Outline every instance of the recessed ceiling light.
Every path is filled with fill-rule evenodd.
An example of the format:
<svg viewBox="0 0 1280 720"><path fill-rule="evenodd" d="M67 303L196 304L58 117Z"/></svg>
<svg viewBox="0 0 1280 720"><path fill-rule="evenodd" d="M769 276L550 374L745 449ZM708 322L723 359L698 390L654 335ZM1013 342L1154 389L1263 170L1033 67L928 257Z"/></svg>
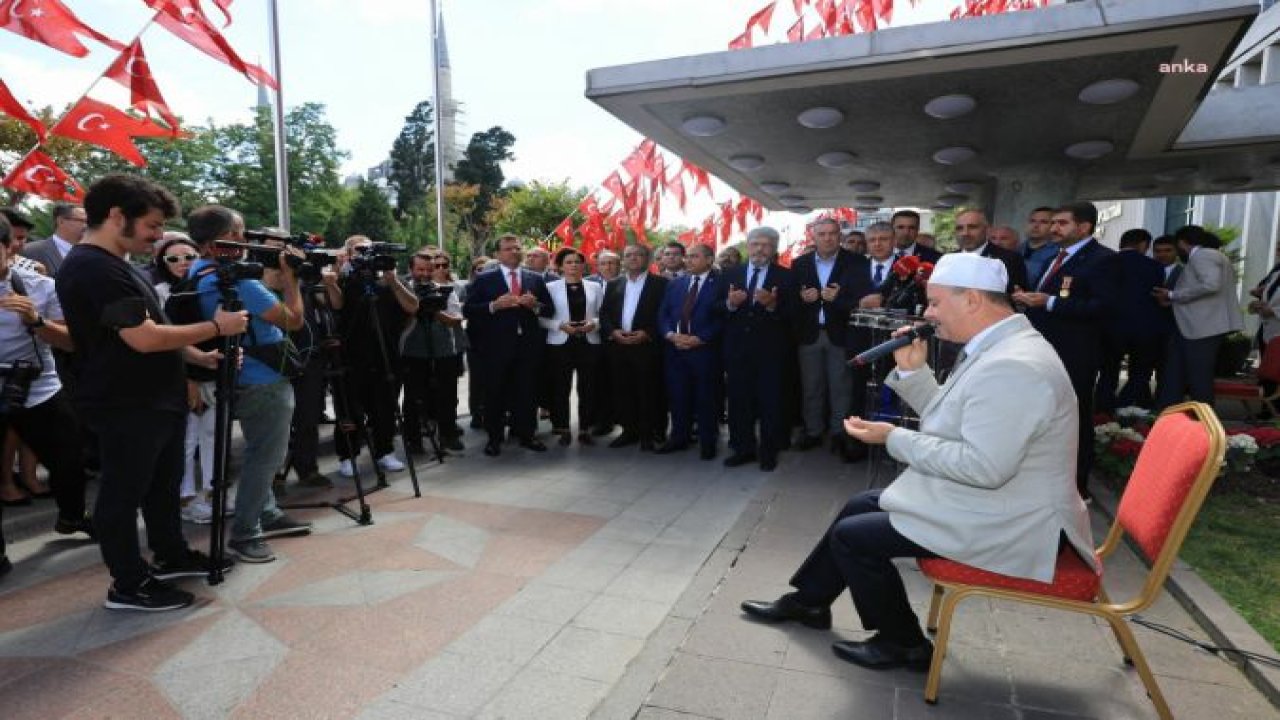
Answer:
<svg viewBox="0 0 1280 720"><path fill-rule="evenodd" d="M935 152L932 157L935 162L944 165L957 165L968 161L977 156L977 151L971 147L963 146L952 146L943 148Z"/></svg>
<svg viewBox="0 0 1280 720"><path fill-rule="evenodd" d="M855 198L856 204L867 206L880 206L884 204L884 199L882 196L874 195L860 195Z"/></svg>
<svg viewBox="0 0 1280 720"><path fill-rule="evenodd" d="M838 126L844 121L845 115L840 109L829 107L814 107L801 112L797 117L797 122L804 127L812 129L828 129Z"/></svg>
<svg viewBox="0 0 1280 720"><path fill-rule="evenodd" d="M1154 173L1153 177L1157 180L1163 182L1167 182L1180 179L1196 173L1197 168L1193 166L1179 166L1162 170Z"/></svg>
<svg viewBox="0 0 1280 720"><path fill-rule="evenodd" d="M824 153L816 158L816 162L820 165L827 168L834 169L843 168L853 164L856 158L856 154L845 151L833 151Z"/></svg>
<svg viewBox="0 0 1280 720"><path fill-rule="evenodd" d="M727 127L727 122L721 117L710 115L700 115L687 118L682 122L681 129L685 135L697 137L711 137L721 134Z"/></svg>
<svg viewBox="0 0 1280 720"><path fill-rule="evenodd" d="M932 117L939 119L951 119L963 116L973 111L976 107L976 100L971 96L960 94L953 94L938 97L931 100L924 106L924 112Z"/></svg>
<svg viewBox="0 0 1280 720"><path fill-rule="evenodd" d="M1127 183L1120 185L1120 191L1128 193L1137 193L1148 192L1156 190L1158 186L1153 182L1136 181L1135 182Z"/></svg>
<svg viewBox="0 0 1280 720"><path fill-rule="evenodd" d="M962 194L967 195L972 193L977 190L980 184L976 181L968 180L961 180L947 183L944 187L949 193Z"/></svg>
<svg viewBox="0 0 1280 720"><path fill-rule="evenodd" d="M1065 148L1064 153L1069 157L1076 159L1090 160L1100 158L1110 153L1114 150L1114 144L1106 140L1091 140L1076 143Z"/></svg>
<svg viewBox="0 0 1280 720"><path fill-rule="evenodd" d="M849 182L849 187L856 192L863 193L867 193L874 192L880 189L881 183L876 181L866 180L862 180L858 181Z"/></svg>
<svg viewBox="0 0 1280 720"><path fill-rule="evenodd" d="M784 205L789 207L803 205L806 201L805 197L798 195L784 195L778 197L779 202Z"/></svg>
<svg viewBox="0 0 1280 720"><path fill-rule="evenodd" d="M789 190L791 186L790 183L779 181L767 181L760 184L761 189L771 194L777 194Z"/></svg>
<svg viewBox="0 0 1280 720"><path fill-rule="evenodd" d="M937 197L936 203L941 206L950 208L962 204L968 200L968 196L960 194L948 194Z"/></svg>
<svg viewBox="0 0 1280 720"><path fill-rule="evenodd" d="M1095 105L1105 105L1117 103L1130 98L1142 88L1138 83L1129 79L1116 78L1099 81L1088 85L1079 92L1078 99L1083 103Z"/></svg>
<svg viewBox="0 0 1280 720"><path fill-rule="evenodd" d="M752 171L757 170L764 166L765 160L762 156L749 154L731 156L728 160L728 164L735 169L742 171Z"/></svg>
<svg viewBox="0 0 1280 720"><path fill-rule="evenodd" d="M789 207L788 210L794 213L801 215L806 215L813 212L813 208L809 206L802 205L798 205Z"/></svg>
<svg viewBox="0 0 1280 720"><path fill-rule="evenodd" d="M1213 186L1219 188L1237 188L1249 184L1253 178L1247 176L1228 176L1215 178L1210 181Z"/></svg>

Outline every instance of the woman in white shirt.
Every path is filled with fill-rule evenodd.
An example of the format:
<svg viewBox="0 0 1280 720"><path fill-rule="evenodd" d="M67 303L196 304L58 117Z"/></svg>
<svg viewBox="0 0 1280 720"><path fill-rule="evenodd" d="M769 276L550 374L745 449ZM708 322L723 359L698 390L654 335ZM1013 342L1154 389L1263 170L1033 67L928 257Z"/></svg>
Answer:
<svg viewBox="0 0 1280 720"><path fill-rule="evenodd" d="M594 421L596 367L600 356L599 313L604 288L598 283L584 281L585 255L573 248L564 248L557 253L556 261L561 277L546 284L555 308L555 316L540 321L547 330L547 361L551 380L550 411L554 434L558 434L560 446L569 446L572 436L569 425L570 394L575 373L577 377L579 444L594 445L590 431Z"/></svg>

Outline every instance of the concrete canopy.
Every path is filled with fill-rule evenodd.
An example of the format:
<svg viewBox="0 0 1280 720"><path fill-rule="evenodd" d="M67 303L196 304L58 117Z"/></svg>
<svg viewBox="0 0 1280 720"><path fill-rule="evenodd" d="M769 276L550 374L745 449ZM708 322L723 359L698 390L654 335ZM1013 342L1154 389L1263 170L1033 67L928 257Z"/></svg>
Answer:
<svg viewBox="0 0 1280 720"><path fill-rule="evenodd" d="M586 96L658 144L710 171L738 191L775 210L846 206L991 206L997 193L1018 192L1022 176L1060 195L1107 199L1280 188L1280 121L1272 117L1271 131L1228 143L1219 138L1182 147L1179 140L1258 11L1256 0L1093 0L982 18L904 27L858 35L596 69L588 72ZM976 102L972 111L949 120L932 117L923 110L932 99L950 95L968 96ZM1079 100L1082 90L1102 80L1133 94L1106 105ZM844 120L824 130L801 126L797 116L810 108L835 108ZM1068 146L1095 141L1109 143L1112 149L1088 160L1066 156ZM687 121L700 118L724 121L719 133L702 136L688 132ZM973 158L943 165L934 153L952 147L973 149Z"/></svg>

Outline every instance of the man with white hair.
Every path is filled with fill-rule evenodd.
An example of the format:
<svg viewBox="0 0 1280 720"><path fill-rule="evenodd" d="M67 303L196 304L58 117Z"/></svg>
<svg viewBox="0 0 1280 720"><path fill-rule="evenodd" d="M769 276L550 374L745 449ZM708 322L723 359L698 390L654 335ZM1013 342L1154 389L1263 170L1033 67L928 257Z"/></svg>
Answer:
<svg viewBox="0 0 1280 720"><path fill-rule="evenodd" d="M926 670L933 652L911 607L893 558L940 556L996 573L1047 582L1053 577L1062 538L1089 564L1094 564L1088 515L1074 484L1076 409L1070 380L1056 352L1022 315L1015 313L1006 294L1007 270L998 260L958 252L941 258L929 282L927 318L940 338L964 345L962 357L945 383L939 386L926 362L928 344L920 339L894 352L897 365L887 383L921 415L919 432L851 416L845 423L847 433L865 443L886 445L889 455L908 466L887 488L866 491L851 499L789 582L797 590L772 602L746 601L741 608L749 617L768 622L794 621L825 630L831 626L830 606L848 587L864 627L878 633L865 641L836 642L832 649L839 658L872 669L899 667Z"/></svg>

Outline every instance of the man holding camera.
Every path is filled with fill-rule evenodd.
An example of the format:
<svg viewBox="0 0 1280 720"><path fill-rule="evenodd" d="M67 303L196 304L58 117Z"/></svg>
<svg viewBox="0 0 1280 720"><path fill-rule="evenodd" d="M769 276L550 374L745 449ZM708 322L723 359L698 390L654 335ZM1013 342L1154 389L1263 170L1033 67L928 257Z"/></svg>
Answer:
<svg viewBox="0 0 1280 720"><path fill-rule="evenodd" d="M163 235L164 222L178 214L178 203L168 191L145 178L111 173L91 185L85 198L88 236L68 254L59 271L56 288L76 352L82 358L74 397L81 417L98 437L101 467L100 486L92 519L104 559L114 579L105 607L156 612L190 606L193 596L168 584L169 579L206 575L210 569L209 557L190 549L181 531L179 488L183 470L187 408L184 358L210 367L217 362L217 353L200 353L189 346L222 335L243 333L248 317L242 312L217 311L210 320L186 325L170 325L151 284L125 258L129 253L146 254ZM136 520L140 506L145 520L148 542L156 557L150 566L140 556Z"/></svg>
<svg viewBox="0 0 1280 720"><path fill-rule="evenodd" d="M348 398L336 405L348 408L355 422L364 422L366 415L371 426L373 447L369 449L382 471L397 472L406 468L394 453L396 406L399 390L397 343L405 324L418 310L418 297L397 277L394 257L384 252L389 246L373 242L369 237L357 235L347 239L346 246L351 252L340 281L344 304L340 322ZM338 432L334 438L340 460L340 475L352 478L359 447L350 443L349 434Z"/></svg>
<svg viewBox="0 0 1280 720"><path fill-rule="evenodd" d="M400 339L405 377L404 418L405 422L405 444L420 453L426 450L422 447L424 426L430 431L433 426L442 449L460 451L464 449L456 426L457 384L462 371L462 355L468 348L467 337L463 329L462 304L454 285L449 282L449 259L443 252L421 251L410 258L410 281L419 301L419 310L409 329Z"/></svg>
<svg viewBox="0 0 1280 720"><path fill-rule="evenodd" d="M245 442L236 501L236 514L228 544L229 551L243 562L264 563L276 559L265 538L309 534L311 524L296 522L278 509L272 489L272 478L285 461L294 402L292 386L285 376L288 354L283 330L296 330L303 325L303 307L298 283L287 259L301 254L293 248L273 249L272 253L279 269L283 299L278 298L261 281L248 276L261 274L261 269L239 264L217 265L218 241L240 242L244 238L244 223L238 212L212 204L195 209L188 217L188 233L203 256L187 271L194 284L203 317L214 319L232 289L251 318L241 345L242 363L237 378L234 414L240 423Z"/></svg>

